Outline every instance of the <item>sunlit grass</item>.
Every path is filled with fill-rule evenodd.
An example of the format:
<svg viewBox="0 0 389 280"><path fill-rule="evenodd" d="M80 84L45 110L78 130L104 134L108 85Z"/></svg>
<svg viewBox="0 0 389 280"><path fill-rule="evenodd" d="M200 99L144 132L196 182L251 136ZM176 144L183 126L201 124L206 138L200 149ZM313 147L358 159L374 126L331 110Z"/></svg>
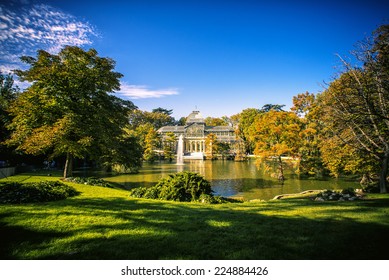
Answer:
<svg viewBox="0 0 389 280"><path fill-rule="evenodd" d="M299 198L276 201L213 205L206 205L198 203L184 203L153 200L131 199L125 190L70 183L82 194L62 201L19 205L0 205L0 229L2 245L0 249L0 258L5 259L378 259L387 258L388 245L386 240L389 233L389 195L370 195L367 200L350 202L317 202ZM47 175L22 174L9 179L29 181L50 180L59 180L59 175L45 176Z"/></svg>

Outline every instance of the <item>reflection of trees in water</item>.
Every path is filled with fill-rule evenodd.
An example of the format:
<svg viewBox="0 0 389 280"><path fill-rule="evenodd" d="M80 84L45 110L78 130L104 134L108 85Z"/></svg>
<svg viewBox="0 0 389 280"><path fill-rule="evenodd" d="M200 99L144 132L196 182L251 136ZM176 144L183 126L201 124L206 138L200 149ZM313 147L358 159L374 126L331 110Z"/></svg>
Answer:
<svg viewBox="0 0 389 280"><path fill-rule="evenodd" d="M206 179L210 181L213 188L217 195L228 196L237 195L247 200L254 199L270 199L277 195L288 193L292 193L315 189L339 189L347 187L358 187L358 182L347 182L341 179L335 179L329 178L321 180L302 179L294 175L291 169L286 169L286 179L283 185L276 179L272 178L262 167L255 164L255 160L240 162L217 160L212 161L208 160L192 160L190 161L185 161L185 165L177 165L174 163L160 162L152 164L145 164L141 169L139 174L131 174L111 177L106 179L112 181L124 184L131 187L144 186L152 186L161 178L177 172L186 171L194 172L203 175Z"/></svg>

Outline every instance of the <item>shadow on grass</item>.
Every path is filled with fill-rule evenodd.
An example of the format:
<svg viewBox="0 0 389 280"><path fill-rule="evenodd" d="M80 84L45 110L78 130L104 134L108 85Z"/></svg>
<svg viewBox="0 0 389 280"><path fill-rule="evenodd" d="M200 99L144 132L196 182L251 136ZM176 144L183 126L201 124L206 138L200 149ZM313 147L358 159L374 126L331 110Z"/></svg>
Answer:
<svg viewBox="0 0 389 280"><path fill-rule="evenodd" d="M238 210L227 204L217 207L196 204L166 203L150 200L130 200L123 198L100 199L96 198L77 198L59 202L31 206L33 214L24 211L23 216L17 218L19 225L21 219L36 219L38 226L25 227L12 225L10 215L17 215L16 210L0 217L0 230L7 245L1 252L1 259L20 259L31 258L29 252L35 250L32 258L43 259L386 259L389 246L387 241L389 227L376 222L359 222L352 218L333 218L329 215L321 219L312 219L304 217L275 215L270 216L260 213L264 211L290 211L298 207L298 202L261 204L257 207L241 205ZM50 231L40 231L44 224L48 224L53 218L60 219L65 217L70 218L75 225L71 227L59 227ZM367 205L365 210L372 212L371 205Z"/></svg>
<svg viewBox="0 0 389 280"><path fill-rule="evenodd" d="M0 250L0 259L15 259L14 255L16 251L21 250L25 247L35 246L44 243L49 242L52 240L64 237L66 234L61 233L52 231L41 231L33 230L20 226L8 225L2 222L0 222L1 243ZM0 220L2 220L5 216L0 214ZM18 259L18 257L15 258Z"/></svg>

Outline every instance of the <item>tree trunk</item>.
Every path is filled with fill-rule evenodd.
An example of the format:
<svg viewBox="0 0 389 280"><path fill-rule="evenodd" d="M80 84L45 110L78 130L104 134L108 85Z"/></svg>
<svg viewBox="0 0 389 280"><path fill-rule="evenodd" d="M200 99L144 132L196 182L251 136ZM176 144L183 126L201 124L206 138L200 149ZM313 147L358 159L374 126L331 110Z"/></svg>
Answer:
<svg viewBox="0 0 389 280"><path fill-rule="evenodd" d="M389 157L389 153L385 153L382 163L380 175L379 181L380 193L386 193L387 191L387 181L388 171Z"/></svg>
<svg viewBox="0 0 389 280"><path fill-rule="evenodd" d="M281 156L278 157L279 165L279 169L278 180L283 182L285 179L284 175L283 164Z"/></svg>
<svg viewBox="0 0 389 280"><path fill-rule="evenodd" d="M67 153L65 166L64 170L63 177L66 178L70 176L72 176L73 164L73 158L72 154L68 153Z"/></svg>

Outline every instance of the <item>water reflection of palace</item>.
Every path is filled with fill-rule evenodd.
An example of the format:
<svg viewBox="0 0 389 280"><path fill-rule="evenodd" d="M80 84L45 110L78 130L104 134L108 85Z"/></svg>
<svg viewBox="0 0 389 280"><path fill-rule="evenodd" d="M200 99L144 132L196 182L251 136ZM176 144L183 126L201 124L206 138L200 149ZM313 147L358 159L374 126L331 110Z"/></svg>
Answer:
<svg viewBox="0 0 389 280"><path fill-rule="evenodd" d="M235 132L233 126L208 126L205 124L205 120L199 111L194 111L187 117L185 126L164 126L157 131L162 135L162 143L164 143L167 136L166 134L170 132L174 133L178 140L180 135L183 135L183 139L184 155L188 158L204 158L207 148L205 144L205 140L207 136L211 133L215 135L218 142L232 144L236 142Z"/></svg>

